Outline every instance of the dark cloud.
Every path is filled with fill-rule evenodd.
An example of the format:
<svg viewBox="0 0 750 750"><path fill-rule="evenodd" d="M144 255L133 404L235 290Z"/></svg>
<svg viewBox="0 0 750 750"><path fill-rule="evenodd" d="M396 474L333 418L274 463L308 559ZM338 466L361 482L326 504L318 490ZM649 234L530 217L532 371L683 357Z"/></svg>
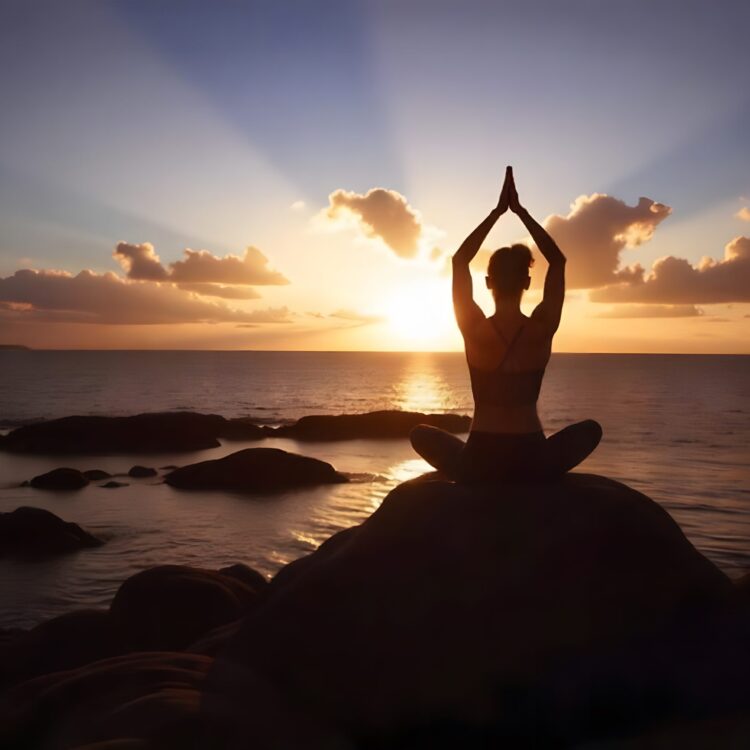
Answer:
<svg viewBox="0 0 750 750"><path fill-rule="evenodd" d="M706 257L696 266L691 265L687 260L670 256L656 260L649 275L642 272L627 282L613 285L591 292L590 299L595 302L624 302L670 304L712 304L738 302L750 302L750 238L741 236L735 238L725 246L724 259L719 261Z"/></svg>
<svg viewBox="0 0 750 750"><path fill-rule="evenodd" d="M365 195L339 189L329 195L329 206L325 213L328 218L334 220L346 212L356 217L361 228L367 236L380 239L399 256L405 258L412 258L416 256L423 227L417 214L409 205L405 197L396 191L382 188L372 188Z"/></svg>
<svg viewBox="0 0 750 750"><path fill-rule="evenodd" d="M617 306L609 310L598 313L593 317L602 318L617 319L640 318L664 318L691 317L704 316L704 311L695 305L685 305L629 305Z"/></svg>
<svg viewBox="0 0 750 750"><path fill-rule="evenodd" d="M156 324L217 322L280 322L288 319L288 309L282 308L248 312L230 308L222 303L212 303L180 290L169 284L125 280L112 273L98 274L86 269L75 275L57 271L23 269L6 278L0 278L0 302L5 303L2 315L18 320L107 324Z"/></svg>
<svg viewBox="0 0 750 750"><path fill-rule="evenodd" d="M129 279L136 280L162 281L167 279L168 273L162 264L151 243L133 244L125 242L118 242L112 256L121 264Z"/></svg>
<svg viewBox="0 0 750 750"><path fill-rule="evenodd" d="M570 288L593 288L610 284L618 280L630 280L640 272L638 267L620 270L620 253L627 247L634 247L651 239L655 229L672 212L669 207L642 196L636 206L629 206L622 200L603 194L578 197L571 206L571 211L565 216L553 215L544 220L545 227L567 257L566 285Z"/></svg>

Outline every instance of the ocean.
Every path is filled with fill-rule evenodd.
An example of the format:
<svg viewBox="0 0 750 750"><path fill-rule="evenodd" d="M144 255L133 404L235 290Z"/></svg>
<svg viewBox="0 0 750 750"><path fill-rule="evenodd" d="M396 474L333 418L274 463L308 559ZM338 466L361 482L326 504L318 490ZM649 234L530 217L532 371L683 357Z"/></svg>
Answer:
<svg viewBox="0 0 750 750"><path fill-rule="evenodd" d="M213 568L242 561L270 576L287 562L313 550L332 533L365 520L394 485L430 469L403 440L303 443L275 438L267 444L330 461L338 470L352 474L353 482L261 498L214 492L179 492L153 479L126 479L131 485L113 491L93 485L74 493L51 493L20 486L21 481L60 465L125 473L135 463L158 467L217 457L257 443L228 442L213 450L176 454L109 456L25 456L0 453L0 512L27 505L46 508L108 540L101 548L41 561L0 560L0 579L3 591L0 627L28 627L48 617L76 608L106 606L121 582L134 572L161 563L179 563ZM91 351L32 351L0 350L0 428L74 414L115 415L178 409L250 417L266 424L281 424L307 414L366 412L382 408L471 414L471 393L463 353ZM548 434L586 417L598 420L605 430L601 445L579 470L607 475L651 496L673 516L696 547L734 578L750 570L750 356L553 354L540 399L540 414Z"/></svg>

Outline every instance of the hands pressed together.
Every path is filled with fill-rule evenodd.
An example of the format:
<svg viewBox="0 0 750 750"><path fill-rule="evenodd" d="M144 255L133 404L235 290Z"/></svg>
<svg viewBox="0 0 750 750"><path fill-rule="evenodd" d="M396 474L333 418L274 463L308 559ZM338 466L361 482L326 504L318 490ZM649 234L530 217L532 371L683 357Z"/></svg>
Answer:
<svg viewBox="0 0 750 750"><path fill-rule="evenodd" d="M496 209L500 214L504 213L509 209L518 215L523 209L519 201L517 190L515 184L512 167L507 165L504 182Z"/></svg>

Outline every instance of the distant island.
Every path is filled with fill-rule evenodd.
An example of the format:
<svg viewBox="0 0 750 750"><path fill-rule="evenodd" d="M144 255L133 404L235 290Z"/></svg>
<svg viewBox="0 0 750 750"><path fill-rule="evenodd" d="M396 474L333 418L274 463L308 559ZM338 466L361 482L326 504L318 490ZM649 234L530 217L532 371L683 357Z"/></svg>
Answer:
<svg viewBox="0 0 750 750"><path fill-rule="evenodd" d="M12 344L0 344L0 350L30 350L30 347L22 345Z"/></svg>

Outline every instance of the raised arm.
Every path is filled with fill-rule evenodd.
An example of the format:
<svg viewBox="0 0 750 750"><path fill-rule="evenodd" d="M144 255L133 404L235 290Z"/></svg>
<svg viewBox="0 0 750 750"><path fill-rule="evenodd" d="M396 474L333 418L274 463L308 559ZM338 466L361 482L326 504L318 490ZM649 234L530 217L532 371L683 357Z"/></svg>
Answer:
<svg viewBox="0 0 750 750"><path fill-rule="evenodd" d="M498 219L508 208L509 187L507 178L510 168L506 172L506 179L497 205L489 214L471 233L463 242L452 258L452 286L454 310L458 326L464 335L485 318L482 311L473 299L473 285L469 265L479 250L482 243Z"/></svg>
<svg viewBox="0 0 750 750"><path fill-rule="evenodd" d="M542 226L538 223L520 203L511 171L510 180L509 205L512 211L517 214L528 231L541 253L547 261L549 265L545 278L542 302L538 305L532 314L534 319L544 323L550 330L551 335L555 332L559 326L565 294L565 270L566 258L555 242Z"/></svg>

